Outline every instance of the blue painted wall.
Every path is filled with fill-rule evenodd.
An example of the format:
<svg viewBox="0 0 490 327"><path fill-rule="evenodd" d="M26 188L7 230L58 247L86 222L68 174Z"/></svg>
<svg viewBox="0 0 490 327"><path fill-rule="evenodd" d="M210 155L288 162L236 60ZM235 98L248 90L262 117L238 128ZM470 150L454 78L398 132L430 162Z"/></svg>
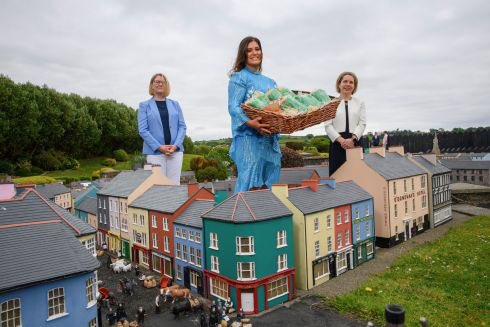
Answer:
<svg viewBox="0 0 490 327"><path fill-rule="evenodd" d="M59 280L47 283L38 284L32 287L0 294L0 303L17 298L20 299L22 323L22 327L45 327L88 326L89 321L97 317L97 307L95 302L87 309L87 303L85 281L91 277L96 278L93 272L89 273ZM47 321L48 317L48 293L50 289L63 287L65 296L65 312L69 314L53 320ZM94 287L94 296L95 294L95 285Z"/></svg>
<svg viewBox="0 0 490 327"><path fill-rule="evenodd" d="M180 224L174 222L174 261L175 281L180 285L184 286L184 267L190 266L195 270L203 272L204 267L204 255L203 244L204 240L203 233L202 229L188 226ZM191 247L195 249L199 249L201 252L201 265L200 267L196 265L189 262L190 258L190 249ZM181 260L176 257L176 253L177 243L187 246L187 257L188 261ZM189 231L193 231L195 236L196 232L201 233L201 239L200 244L189 240ZM187 239L184 239L177 237L175 232L176 228L185 229L186 231ZM181 266L182 279L177 279L177 265ZM198 292L197 288L191 286L191 292L196 293ZM197 263L197 256L196 261Z"/></svg>
<svg viewBox="0 0 490 327"><path fill-rule="evenodd" d="M374 222L373 207L373 203L372 198L368 200L359 202L352 204L352 243L356 244L374 236ZM360 238L358 241L356 238L356 225L360 225ZM366 225L370 226L369 227L369 236L367 236L366 229ZM356 217L356 209L360 210L359 211L359 218ZM366 216L366 205L369 211L369 216Z"/></svg>
<svg viewBox="0 0 490 327"><path fill-rule="evenodd" d="M88 219L88 213L83 211L81 211L77 209L75 209L75 216L76 216L86 223L87 223Z"/></svg>

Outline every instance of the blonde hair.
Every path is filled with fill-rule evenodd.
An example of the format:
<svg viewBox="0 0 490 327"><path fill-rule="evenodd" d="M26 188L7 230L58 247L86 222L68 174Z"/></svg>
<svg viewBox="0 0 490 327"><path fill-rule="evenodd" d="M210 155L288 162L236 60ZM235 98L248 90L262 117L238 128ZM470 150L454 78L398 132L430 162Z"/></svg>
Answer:
<svg viewBox="0 0 490 327"><path fill-rule="evenodd" d="M149 94L153 96L154 94L152 87L154 80L159 76L163 78L163 86L164 88L163 97L167 97L170 93L170 85L165 75L161 73L156 73L151 77L149 85Z"/></svg>
<svg viewBox="0 0 490 327"><path fill-rule="evenodd" d="M340 84L343 78L347 75L349 75L353 77L354 81L354 88L352 92L353 95L356 91L358 86L358 79L356 75L352 72L342 72L338 77L336 81L336 89L338 93L341 93L340 86Z"/></svg>

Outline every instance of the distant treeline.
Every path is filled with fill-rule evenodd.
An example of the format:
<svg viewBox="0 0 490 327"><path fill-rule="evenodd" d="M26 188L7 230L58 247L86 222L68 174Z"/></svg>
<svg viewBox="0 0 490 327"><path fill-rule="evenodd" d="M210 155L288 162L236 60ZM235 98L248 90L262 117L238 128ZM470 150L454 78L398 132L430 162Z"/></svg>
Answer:
<svg viewBox="0 0 490 327"><path fill-rule="evenodd" d="M403 145L406 152L416 153L421 152L426 153L431 151L433 146L433 141L435 133L437 133L439 149L443 152L451 153L462 152L490 152L490 127L480 127L476 128L472 127L467 129L459 128L455 128L451 131L439 130L431 130L430 132L408 131L406 130L389 132L389 145Z"/></svg>
<svg viewBox="0 0 490 327"><path fill-rule="evenodd" d="M80 96L75 94L63 94L45 86L41 87L28 83L22 84L13 82L10 78L0 74L0 159L15 162L22 160L30 160L41 152L53 149L64 152L68 156L76 158L85 158L108 154L117 149L124 149L130 153L141 149L142 142L137 130L137 114L135 110L123 104L110 100L103 100Z"/></svg>

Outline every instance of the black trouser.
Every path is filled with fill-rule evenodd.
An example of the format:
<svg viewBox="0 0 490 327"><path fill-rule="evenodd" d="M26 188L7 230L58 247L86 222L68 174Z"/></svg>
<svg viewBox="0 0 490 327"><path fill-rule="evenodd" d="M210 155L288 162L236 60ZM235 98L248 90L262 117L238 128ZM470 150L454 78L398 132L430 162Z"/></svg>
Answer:
<svg viewBox="0 0 490 327"><path fill-rule="evenodd" d="M346 153L345 149L343 149L340 143L336 141L335 142L331 142L330 146L329 159L329 175L331 176L346 160ZM345 132L341 132L340 135L341 136L346 139L352 137L352 133ZM357 146L357 141L358 140L354 141L354 145Z"/></svg>

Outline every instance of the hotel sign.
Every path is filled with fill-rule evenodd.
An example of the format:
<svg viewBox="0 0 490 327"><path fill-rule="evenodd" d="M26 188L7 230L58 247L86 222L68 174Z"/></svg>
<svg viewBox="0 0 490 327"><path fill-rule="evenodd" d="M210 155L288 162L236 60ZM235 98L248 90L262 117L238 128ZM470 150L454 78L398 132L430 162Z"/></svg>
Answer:
<svg viewBox="0 0 490 327"><path fill-rule="evenodd" d="M405 194L400 196L395 196L394 201L394 202L398 202L413 198L413 197L418 196L424 195L426 194L425 190L421 190L414 193Z"/></svg>

